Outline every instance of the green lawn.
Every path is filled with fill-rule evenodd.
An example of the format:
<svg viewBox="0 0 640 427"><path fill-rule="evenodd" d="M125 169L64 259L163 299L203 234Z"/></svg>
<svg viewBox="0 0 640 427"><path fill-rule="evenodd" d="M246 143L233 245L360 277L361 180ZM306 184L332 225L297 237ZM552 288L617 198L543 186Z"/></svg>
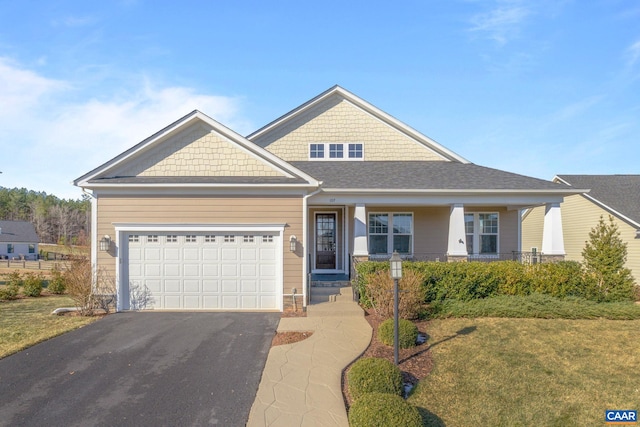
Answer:
<svg viewBox="0 0 640 427"><path fill-rule="evenodd" d="M99 317L59 316L50 314L55 309L61 307L70 307L75 306L71 298L63 296L49 296L45 297L22 299L11 301L0 301L0 359L35 344L66 332L83 326L99 319Z"/></svg>
<svg viewBox="0 0 640 427"><path fill-rule="evenodd" d="M409 400L421 410L426 425L439 426L587 426L604 425L604 413L606 409L640 409L640 320L575 320L557 319L456 318L432 320L427 331L435 365L434 369L428 377L421 381Z"/></svg>

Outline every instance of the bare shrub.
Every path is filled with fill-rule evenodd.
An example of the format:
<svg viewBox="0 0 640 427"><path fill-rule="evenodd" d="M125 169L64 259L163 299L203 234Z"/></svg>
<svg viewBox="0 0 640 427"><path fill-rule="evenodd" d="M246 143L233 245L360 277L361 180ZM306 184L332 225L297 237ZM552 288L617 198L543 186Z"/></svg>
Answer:
<svg viewBox="0 0 640 427"><path fill-rule="evenodd" d="M417 318L424 304L425 298L425 292L423 284L424 280L424 275L416 271L405 269L402 277L399 282L399 317L406 319L413 319ZM371 304L377 314L383 318L389 318L393 316L394 312L394 281L390 276L388 271L378 271L368 276L368 282L366 285L366 291L371 300Z"/></svg>
<svg viewBox="0 0 640 427"><path fill-rule="evenodd" d="M66 270L63 274L67 293L73 300L77 309L81 315L88 316L94 315L97 309L101 309L108 313L115 299L115 282L101 269L97 269L94 277L91 261L86 257L78 256L74 256L69 262Z"/></svg>

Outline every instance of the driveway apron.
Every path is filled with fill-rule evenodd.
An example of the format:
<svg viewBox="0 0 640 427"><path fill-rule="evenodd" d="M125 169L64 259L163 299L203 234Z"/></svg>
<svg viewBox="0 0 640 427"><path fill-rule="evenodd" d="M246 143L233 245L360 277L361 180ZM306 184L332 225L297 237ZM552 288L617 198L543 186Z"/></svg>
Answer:
<svg viewBox="0 0 640 427"><path fill-rule="evenodd" d="M82 328L60 336L0 360L0 426L114 426L185 426L206 425L243 426L247 421L274 333L280 317L280 313L193 313L117 313Z"/></svg>

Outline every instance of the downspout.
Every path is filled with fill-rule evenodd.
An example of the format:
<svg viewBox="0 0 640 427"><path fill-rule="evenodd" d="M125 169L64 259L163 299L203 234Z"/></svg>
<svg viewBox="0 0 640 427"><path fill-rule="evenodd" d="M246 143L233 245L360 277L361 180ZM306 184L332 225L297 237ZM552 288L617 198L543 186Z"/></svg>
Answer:
<svg viewBox="0 0 640 427"><path fill-rule="evenodd" d="M308 272L308 255L309 251L307 245L309 239L308 226L308 199L322 191L322 187L304 196L303 197L303 204L302 208L303 212L303 230L302 234L303 238L303 282L303 311L306 311L309 292ZM321 186L323 182L319 182L319 186Z"/></svg>

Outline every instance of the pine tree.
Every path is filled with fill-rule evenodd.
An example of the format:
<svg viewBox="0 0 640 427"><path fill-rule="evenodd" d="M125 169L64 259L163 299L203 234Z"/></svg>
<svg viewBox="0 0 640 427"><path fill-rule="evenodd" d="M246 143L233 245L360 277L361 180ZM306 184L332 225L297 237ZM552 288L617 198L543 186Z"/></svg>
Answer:
<svg viewBox="0 0 640 427"><path fill-rule="evenodd" d="M611 301L627 299L632 299L634 294L634 281L630 270L625 265L627 258L627 244L620 238L621 234L613 217L609 215L609 223L605 222L604 217L601 216L598 223L589 233L589 241L585 242L585 247L582 252L585 268L588 273L596 282L601 301Z"/></svg>

